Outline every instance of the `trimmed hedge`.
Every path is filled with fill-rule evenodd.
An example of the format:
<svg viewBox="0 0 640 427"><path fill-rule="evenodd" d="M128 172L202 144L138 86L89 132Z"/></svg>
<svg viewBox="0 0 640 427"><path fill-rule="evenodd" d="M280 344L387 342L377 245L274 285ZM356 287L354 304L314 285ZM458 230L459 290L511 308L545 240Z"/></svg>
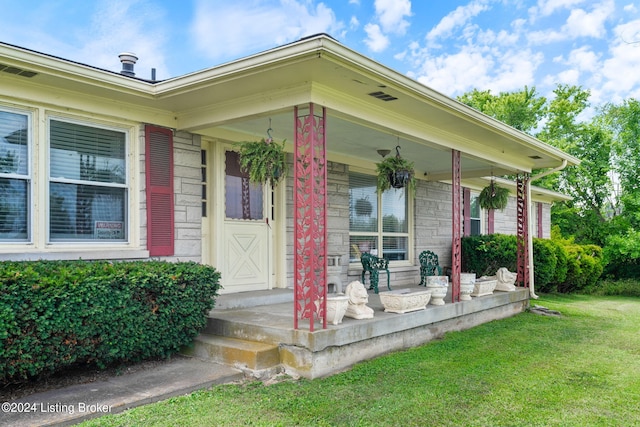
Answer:
<svg viewBox="0 0 640 427"><path fill-rule="evenodd" d="M602 274L604 262L601 248L594 245L579 245L567 240L557 239L545 239L533 238L534 279L535 288L542 292L551 292L556 291L566 293L583 290L594 285ZM464 272L475 272L478 276L487 275L495 275L498 268L505 267L512 271L517 271L517 251L516 236L510 235L494 234L492 235L468 236L463 238L461 243L462 253L462 267Z"/></svg>
<svg viewBox="0 0 640 427"><path fill-rule="evenodd" d="M135 362L150 358L169 356L191 341L206 324L206 315L213 306L218 292L220 275L214 268L196 263L142 262L37 261L33 262L0 262L0 377L6 382L42 375L47 375L71 365L92 364L102 368L117 362Z"/></svg>

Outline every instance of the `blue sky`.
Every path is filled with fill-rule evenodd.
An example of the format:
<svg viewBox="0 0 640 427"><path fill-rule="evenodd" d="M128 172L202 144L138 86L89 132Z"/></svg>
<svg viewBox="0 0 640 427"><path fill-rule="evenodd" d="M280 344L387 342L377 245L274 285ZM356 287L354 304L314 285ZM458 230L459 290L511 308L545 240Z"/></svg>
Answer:
<svg viewBox="0 0 640 427"><path fill-rule="evenodd" d="M159 79L182 75L265 50L320 32L328 33L347 46L423 83L444 94L454 97L475 88L496 93L535 86L540 94L548 96L557 83L581 85L591 91L593 105L640 97L640 5L637 0L327 0L186 0L164 1L138 0L69 0L23 1L5 0L0 17L0 41L115 71L120 69L117 54L124 51L135 52L140 59L135 69L139 77L150 77L151 68L156 68Z"/></svg>

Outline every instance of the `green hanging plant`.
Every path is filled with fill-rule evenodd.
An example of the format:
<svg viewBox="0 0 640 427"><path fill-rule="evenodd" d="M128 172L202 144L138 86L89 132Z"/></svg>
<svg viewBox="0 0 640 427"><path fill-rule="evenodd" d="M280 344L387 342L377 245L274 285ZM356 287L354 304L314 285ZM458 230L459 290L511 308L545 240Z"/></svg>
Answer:
<svg viewBox="0 0 640 427"><path fill-rule="evenodd" d="M263 184L269 182L272 188L276 186L287 174L286 152L284 151L285 141L280 144L270 139L265 140L264 138L259 141L247 142L241 142L239 152L241 170L249 175L249 181Z"/></svg>
<svg viewBox="0 0 640 427"><path fill-rule="evenodd" d="M410 191L415 192L416 183L415 180L414 163L402 158L399 153L400 146L396 146L396 156L385 158L381 162L376 164L377 174L377 188L379 192L383 192L391 188L401 188L406 187Z"/></svg>
<svg viewBox="0 0 640 427"><path fill-rule="evenodd" d="M478 201L481 207L481 208L489 210L494 209L503 210L507 206L509 195L509 191L507 188L501 187L492 180L490 184L482 190L478 197Z"/></svg>

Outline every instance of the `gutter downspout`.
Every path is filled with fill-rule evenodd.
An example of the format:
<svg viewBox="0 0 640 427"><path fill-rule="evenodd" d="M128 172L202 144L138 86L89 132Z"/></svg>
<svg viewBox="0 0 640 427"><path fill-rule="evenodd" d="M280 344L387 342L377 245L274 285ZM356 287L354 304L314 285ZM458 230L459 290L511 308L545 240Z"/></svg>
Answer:
<svg viewBox="0 0 640 427"><path fill-rule="evenodd" d="M529 230L528 237L528 250L530 255L529 258L529 269L530 275L529 279L530 283L530 297L534 299L540 298L535 293L534 282L533 248L533 240L532 225L531 221L528 221L528 226ZM567 160L563 158L561 166L548 170L530 178L527 188L527 196L528 204L527 209L531 212L532 201L531 196L531 183L536 180L540 179L550 174L564 169L567 165ZM530 215L528 215L529 219Z"/></svg>

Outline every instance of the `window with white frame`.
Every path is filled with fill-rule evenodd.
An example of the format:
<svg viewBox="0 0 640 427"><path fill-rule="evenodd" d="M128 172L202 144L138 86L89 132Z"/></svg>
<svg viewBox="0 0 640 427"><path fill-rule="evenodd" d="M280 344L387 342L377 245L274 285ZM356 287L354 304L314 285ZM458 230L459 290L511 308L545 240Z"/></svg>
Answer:
<svg viewBox="0 0 640 427"><path fill-rule="evenodd" d="M51 118L49 124L49 242L89 241L100 242L127 241L128 176L127 171L127 136L126 131Z"/></svg>
<svg viewBox="0 0 640 427"><path fill-rule="evenodd" d="M482 211L478 199L478 195L471 194L470 201L470 236L478 235L482 234L481 228L482 222Z"/></svg>
<svg viewBox="0 0 640 427"><path fill-rule="evenodd" d="M366 252L392 261L409 261L409 224L408 199L406 189L390 189L379 195L376 189L377 176L354 172L350 172L349 177L350 212L350 227L349 231L350 239L350 262L359 262L361 253Z"/></svg>
<svg viewBox="0 0 640 427"><path fill-rule="evenodd" d="M22 242L30 240L30 204L31 186L29 153L30 149L30 118L28 114L6 110L0 110L0 241L7 242L13 241Z"/></svg>

